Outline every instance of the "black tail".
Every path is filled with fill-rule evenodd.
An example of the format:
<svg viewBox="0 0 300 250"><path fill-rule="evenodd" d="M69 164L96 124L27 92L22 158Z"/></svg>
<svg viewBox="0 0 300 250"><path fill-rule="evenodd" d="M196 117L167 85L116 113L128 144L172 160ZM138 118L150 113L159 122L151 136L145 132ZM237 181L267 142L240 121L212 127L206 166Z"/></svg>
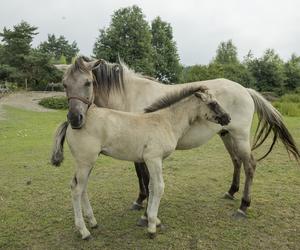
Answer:
<svg viewBox="0 0 300 250"><path fill-rule="evenodd" d="M68 127L69 123L66 121L67 122L63 122L58 128L55 135L54 139L54 143L52 151L51 162L52 165L56 166L60 166L64 158L63 155L63 147L65 139L67 127Z"/></svg>
<svg viewBox="0 0 300 250"><path fill-rule="evenodd" d="M252 151L262 145L269 135L272 130L273 132L273 140L271 145L267 153L258 160L264 159L272 150L278 138L279 138L285 147L288 153L293 155L299 163L300 157L300 153L292 136L288 130L284 123L281 115L278 110L275 109L266 99L253 89L247 89L252 98L254 102L256 111L258 116L258 126L256 130L254 141L252 148Z"/></svg>

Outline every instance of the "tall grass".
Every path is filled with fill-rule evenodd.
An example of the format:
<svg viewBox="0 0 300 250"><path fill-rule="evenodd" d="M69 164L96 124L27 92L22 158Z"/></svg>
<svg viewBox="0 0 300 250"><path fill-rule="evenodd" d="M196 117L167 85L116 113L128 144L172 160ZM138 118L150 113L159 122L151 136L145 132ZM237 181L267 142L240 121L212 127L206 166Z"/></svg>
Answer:
<svg viewBox="0 0 300 250"><path fill-rule="evenodd" d="M280 113L286 116L290 116L294 117L296 116L300 116L300 95L299 93L297 94L287 94L283 95L280 99L274 102L273 103L274 107L280 111Z"/></svg>

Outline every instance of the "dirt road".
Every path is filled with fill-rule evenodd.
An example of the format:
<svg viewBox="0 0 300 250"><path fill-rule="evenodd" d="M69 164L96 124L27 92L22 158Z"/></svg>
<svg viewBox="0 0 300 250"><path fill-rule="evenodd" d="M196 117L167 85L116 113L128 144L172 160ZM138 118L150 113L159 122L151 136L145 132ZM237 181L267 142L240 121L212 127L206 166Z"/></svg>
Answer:
<svg viewBox="0 0 300 250"><path fill-rule="evenodd" d="M0 119L4 119L5 117L5 110L3 109L3 105L12 106L18 108L19 108L40 112L54 112L55 110L45 108L39 105L38 103L42 98L56 96L63 96L66 94L63 92L48 92L36 91L33 91L29 92L18 92L10 94L0 98Z"/></svg>

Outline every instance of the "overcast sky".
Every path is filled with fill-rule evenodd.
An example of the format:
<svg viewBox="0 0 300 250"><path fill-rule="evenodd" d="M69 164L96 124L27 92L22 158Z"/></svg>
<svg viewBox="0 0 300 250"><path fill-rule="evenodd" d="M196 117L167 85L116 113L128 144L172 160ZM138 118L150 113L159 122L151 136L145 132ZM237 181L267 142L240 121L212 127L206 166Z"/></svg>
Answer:
<svg viewBox="0 0 300 250"><path fill-rule="evenodd" d="M170 23L173 28L174 39L176 40L181 62L186 65L199 64L207 64L215 54L216 49L220 41L231 39L238 48L239 55L241 59L251 48L255 56L261 56L264 50L268 48L274 48L284 60L288 59L293 52L300 56L300 0L225 0L147 0L126 1L116 0L12 0L0 0L0 31L5 26L9 28L23 20L38 27L39 34L34 38L34 46L47 39L47 34L52 33L65 36L70 41L76 41L80 49L80 54L91 55L94 42L99 33L99 29L109 25L113 10L135 4L142 8L147 21L151 21L157 16Z"/></svg>

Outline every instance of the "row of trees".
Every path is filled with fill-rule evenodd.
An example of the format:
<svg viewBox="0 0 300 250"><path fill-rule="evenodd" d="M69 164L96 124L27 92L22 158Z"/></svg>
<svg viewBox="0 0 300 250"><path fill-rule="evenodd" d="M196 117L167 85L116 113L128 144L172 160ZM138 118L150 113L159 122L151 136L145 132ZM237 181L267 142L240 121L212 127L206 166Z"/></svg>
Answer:
<svg viewBox="0 0 300 250"><path fill-rule="evenodd" d="M267 49L262 56L258 58L254 57L250 50L241 62L238 57L237 49L231 40L225 42L221 42L217 49L215 56L208 65L197 65L184 67L180 64L176 44L173 38L172 28L170 24L162 21L160 17L155 18L149 25L145 19L141 9L136 6L120 9L114 12L109 27L100 30L100 34L94 46L94 55L98 58L102 58L112 62L117 62L119 57L123 59L128 65L138 71L152 76L165 83L172 83L187 82L219 78L227 78L242 84L247 87L252 87L262 91L271 91L280 94L286 91L290 91L300 88L300 58L293 54L288 62L284 62L273 49Z"/></svg>
<svg viewBox="0 0 300 250"><path fill-rule="evenodd" d="M20 24L16 25L11 29L4 28L0 35L2 42L0 45L0 81L5 82L13 82L26 88L29 87L33 89L45 89L45 85L50 82L60 82L62 77L62 72L56 69L53 64L58 63L71 63L72 58L79 52L76 42L70 43L62 36L56 38L55 35L48 35L48 40L42 43L36 48L32 48L32 43L34 36L38 35L37 27L32 26L26 22L22 21Z"/></svg>
<svg viewBox="0 0 300 250"><path fill-rule="evenodd" d="M196 65L184 68L181 80L182 82L186 82L211 79L220 78L227 78L242 84L247 87L257 88L260 91L267 91L274 92L278 94L282 94L287 91L292 91L300 87L300 58L294 54L292 54L291 58L285 63L273 49L267 49L260 58L255 58L251 52L251 51L245 56L243 62L239 61L237 54L237 49L234 45L231 40L225 42L221 42L216 52L216 55L208 65Z"/></svg>
<svg viewBox="0 0 300 250"><path fill-rule="evenodd" d="M241 62L238 57L237 49L231 40L225 42L221 42L217 49L214 57L208 65L197 65L184 67L180 64L176 44L174 40L171 25L157 17L151 23L147 22L141 9L136 6L121 8L113 13L110 25L106 28L100 29L100 33L94 45L93 56L97 58L101 58L111 62L118 62L120 58L136 71L152 76L165 83L177 83L211 79L224 77L240 83L247 87L253 87L261 91L274 91L280 94L286 91L292 91L300 87L300 57L294 55L285 63L274 50L269 49L259 58L254 57L250 50ZM25 22L21 22L10 30L5 28L0 34L2 41L0 45L0 81L12 81L22 84L26 84L35 89L43 89L46 83L60 81L61 73L52 64L58 64L71 63L79 51L75 41L71 43L63 36L57 37L53 34L48 35L47 41L43 42L36 48L32 48L31 44L34 37L37 33L37 28Z"/></svg>

